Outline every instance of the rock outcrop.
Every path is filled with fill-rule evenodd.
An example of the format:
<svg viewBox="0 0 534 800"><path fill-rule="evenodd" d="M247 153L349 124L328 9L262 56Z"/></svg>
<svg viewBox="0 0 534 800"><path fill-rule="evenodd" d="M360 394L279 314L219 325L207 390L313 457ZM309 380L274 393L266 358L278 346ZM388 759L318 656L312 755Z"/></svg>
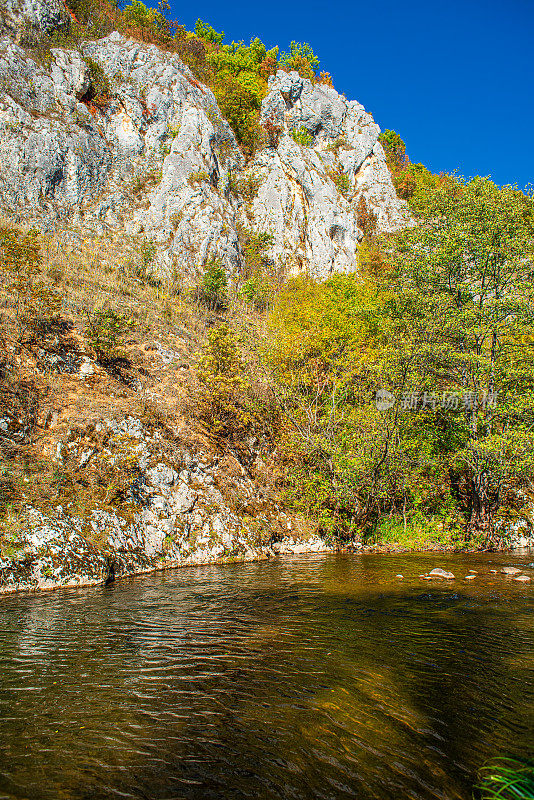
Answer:
<svg viewBox="0 0 534 800"><path fill-rule="evenodd" d="M13 37L19 42L23 40L31 40L44 33L48 33L58 29L63 30L69 29L70 18L63 3L59 0L7 0L0 0L0 33L6 33Z"/></svg>
<svg viewBox="0 0 534 800"><path fill-rule="evenodd" d="M68 460L83 470L92 459L109 460L126 459L135 477L129 489L130 518L111 510L94 509L87 519L59 506L44 512L29 507L24 522L11 541L9 536L3 538L3 554L0 558L0 594L22 590L98 584L122 576L190 564L271 558L281 552L319 552L331 549L324 541L313 535L293 539L291 521L272 499L268 497L235 458L199 455L166 439L160 430L148 430L139 419L130 417L120 421L104 420L85 432L74 432L58 445L54 458L60 470ZM95 445L95 436L100 439L100 446Z"/></svg>
<svg viewBox="0 0 534 800"><path fill-rule="evenodd" d="M158 246L158 270L191 275L211 257L220 257L230 275L239 271L242 261L238 232L245 227L272 235L272 244L265 256L283 273L306 270L322 279L333 272L356 270L358 240L362 239L357 207L362 198L382 230L392 230L406 223L408 215L405 203L397 199L378 138L379 128L359 103L347 100L330 87L302 79L296 72L280 72L271 78L261 114L277 128L277 141L259 151L253 162L246 165L231 128L221 115L212 91L199 83L177 56L113 33L102 40L82 42L78 51L52 48L49 64L37 63L18 43L16 20L45 31L64 24L64 10L55 0L48 2L4 0L7 5L0 57L0 207L16 221L31 221L46 229L66 222L100 232L115 228L143 234ZM96 91L105 84L107 101L97 102ZM294 131L306 132L305 145L294 140Z"/></svg>

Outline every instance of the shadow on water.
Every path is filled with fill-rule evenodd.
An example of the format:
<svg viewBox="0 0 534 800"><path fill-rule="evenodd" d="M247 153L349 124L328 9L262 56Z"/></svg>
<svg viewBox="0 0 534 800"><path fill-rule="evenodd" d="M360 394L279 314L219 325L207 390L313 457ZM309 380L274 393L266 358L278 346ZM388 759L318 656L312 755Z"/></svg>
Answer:
<svg viewBox="0 0 534 800"><path fill-rule="evenodd" d="M533 661L532 590L489 574L489 556L439 557L440 566L449 560L459 574L470 567L480 570L475 585L456 580L453 585L427 584L416 577L430 566L429 556L369 556L322 556L259 564L216 566L175 571L92 589L2 599L0 607L0 798L147 798L151 800L243 798L415 798L469 799L475 771L485 760L499 753L525 754L533 745ZM394 579L397 571L406 574L406 581Z"/></svg>

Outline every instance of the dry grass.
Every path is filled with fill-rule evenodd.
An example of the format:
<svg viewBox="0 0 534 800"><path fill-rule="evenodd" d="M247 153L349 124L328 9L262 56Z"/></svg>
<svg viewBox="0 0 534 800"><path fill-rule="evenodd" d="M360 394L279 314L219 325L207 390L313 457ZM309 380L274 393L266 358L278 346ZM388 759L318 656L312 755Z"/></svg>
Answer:
<svg viewBox="0 0 534 800"><path fill-rule="evenodd" d="M1 417L9 418L9 431L0 432L0 524L13 529L13 522L28 504L46 511L61 504L84 517L93 508L113 507L126 518L132 513L116 470L112 475L100 462L81 470L73 463L59 463L56 457L58 442L76 438L88 449L102 447L94 431L100 421L131 416L141 418L148 428L159 427L168 443L176 436L189 448L220 455L220 444L194 420L194 398L198 392L195 368L207 330L219 321L213 314L192 300L189 292L176 293L172 282L146 278L146 242L140 237L112 234L102 237L68 229L42 238L42 269L39 278L56 289L62 305L55 319L34 320L21 342L16 321L16 303L7 274L0 271L0 330L2 358L0 365ZM86 337L87 322L95 310L112 309L131 320L122 348L122 357L106 363L97 361ZM257 317L236 298L225 316L235 327L244 330L257 324ZM87 376L62 371L53 361L57 357L77 360L90 358L95 371ZM269 485L269 469L258 475L259 485ZM123 477L127 479L132 465L124 464ZM233 494L232 480L224 494Z"/></svg>

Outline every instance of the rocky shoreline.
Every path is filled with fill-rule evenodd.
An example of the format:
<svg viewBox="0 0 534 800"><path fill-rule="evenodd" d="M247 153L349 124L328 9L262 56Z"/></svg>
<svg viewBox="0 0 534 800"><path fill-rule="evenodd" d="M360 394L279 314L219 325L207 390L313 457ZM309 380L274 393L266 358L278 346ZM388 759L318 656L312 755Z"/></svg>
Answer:
<svg viewBox="0 0 534 800"><path fill-rule="evenodd" d="M252 544L243 537L233 542L233 550L215 541L184 553L166 556L160 552L151 556L137 548L116 547L100 550L81 536L76 530L76 523L64 516L56 518L54 526L38 512L32 511L29 516L34 525L33 532L28 534L27 547L31 550L31 542L41 542L39 552L26 553L20 558L0 558L0 595L110 584L117 579L183 567L216 564L241 563L282 558L287 556L326 553L369 554L454 553L454 548L430 545L417 549L411 549L398 545L362 545L358 543L342 546L329 544L318 536L311 536L304 540L289 536L265 545ZM436 568L417 577L424 580L452 580L457 577L451 572ZM515 567L506 567L500 570L505 576L522 583L529 583L532 578ZM466 580L474 580L477 576L474 570L468 570L473 574L464 576ZM48 534L46 553L42 545L47 530ZM503 552L514 552L517 548L511 548ZM402 580L405 576L398 573L397 578ZM499 570L489 570L495 574Z"/></svg>

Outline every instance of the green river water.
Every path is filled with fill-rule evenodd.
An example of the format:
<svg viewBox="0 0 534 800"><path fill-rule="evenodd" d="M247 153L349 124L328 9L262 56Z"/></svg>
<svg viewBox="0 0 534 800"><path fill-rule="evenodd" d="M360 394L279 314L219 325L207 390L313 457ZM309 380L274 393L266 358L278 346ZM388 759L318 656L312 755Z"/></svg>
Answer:
<svg viewBox="0 0 534 800"><path fill-rule="evenodd" d="M102 587L0 597L0 799L71 800L130 798L149 800L297 800L341 798L469 799L477 770L491 756L507 754L532 755L534 750L534 603L534 551L509 554L314 555L266 562L185 568L121 581ZM454 582L423 581L418 575L438 566L455 572ZM497 572L504 565L520 565L533 580L522 585ZM469 568L478 572L473 582L464 580Z"/></svg>

